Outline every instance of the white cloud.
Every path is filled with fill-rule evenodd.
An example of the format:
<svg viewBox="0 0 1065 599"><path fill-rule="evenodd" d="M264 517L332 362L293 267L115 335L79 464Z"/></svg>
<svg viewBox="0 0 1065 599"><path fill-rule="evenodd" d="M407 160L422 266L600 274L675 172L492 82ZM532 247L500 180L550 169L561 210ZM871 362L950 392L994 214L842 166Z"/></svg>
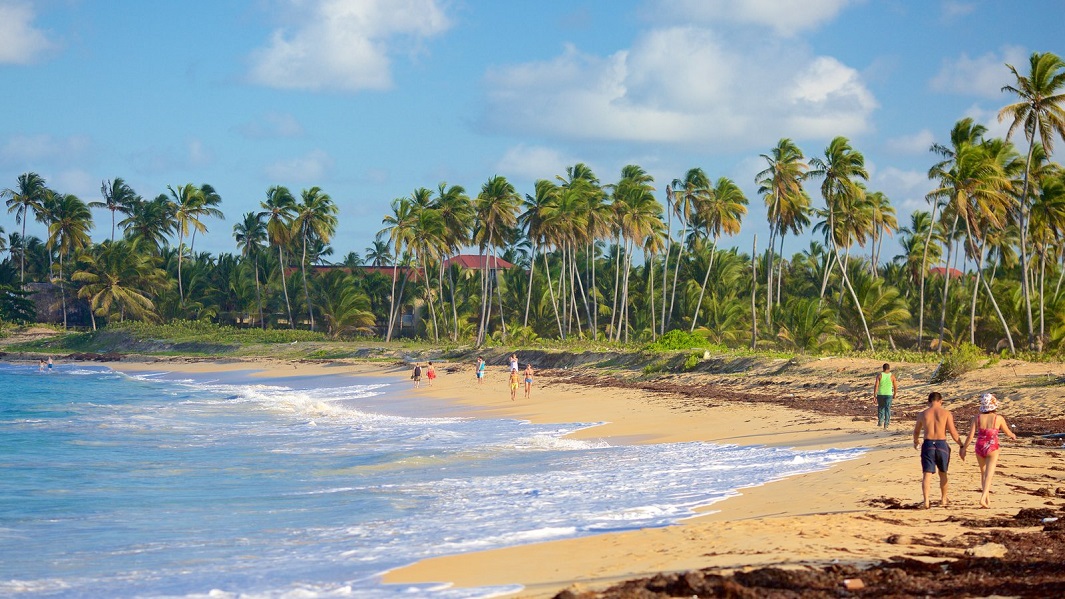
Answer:
<svg viewBox="0 0 1065 599"><path fill-rule="evenodd" d="M521 144L508 149L496 164L497 171L504 174L509 178L527 180L531 181L549 176L553 173L560 174L565 172L566 166L577 162L564 159L559 152L549 148Z"/></svg>
<svg viewBox="0 0 1065 599"><path fill-rule="evenodd" d="M965 53L955 59L945 59L939 72L930 82L931 88L936 91L950 93L981 96L991 98L1001 98L1001 86L1012 83L1011 75L1005 64L1019 65L1026 61L1025 50L1016 46L1004 46L999 53L990 52L978 57L970 57Z"/></svg>
<svg viewBox="0 0 1065 599"><path fill-rule="evenodd" d="M185 171L204 168L213 164L215 159L214 153L200 139L190 138L185 141L183 146L177 148L173 146L152 147L135 152L130 158L136 172L143 174L169 174L173 171Z"/></svg>
<svg viewBox="0 0 1065 599"><path fill-rule="evenodd" d="M955 0L947 0L942 3L942 11L943 17L947 20L952 20L969 15L977 8L973 2L966 2Z"/></svg>
<svg viewBox="0 0 1065 599"><path fill-rule="evenodd" d="M801 45L764 44L753 52L724 43L709 29L697 27L672 27L647 31L629 48L604 57L582 53L571 45L552 60L519 64L490 70L486 75L487 104L483 120L491 129L575 139L697 144L708 148L718 144L758 148L782 136L822 138L859 134L869 129L869 118L877 104L856 70L830 57L811 57Z"/></svg>
<svg viewBox="0 0 1065 599"><path fill-rule="evenodd" d="M977 105L972 105L962 116L971 118L977 123L986 127L988 131L984 134L985 139L1001 138L1005 139L1012 121L1007 120L1000 122L998 119L998 111L985 109ZM1019 127L1015 132L1013 137L1010 141L1019 146L1026 145L1023 129Z"/></svg>
<svg viewBox="0 0 1065 599"><path fill-rule="evenodd" d="M799 32L814 29L833 19L849 4L854 4L852 0L657 0L652 10L653 14L663 14L689 22L712 24L723 21L769 27L781 36L792 36Z"/></svg>
<svg viewBox="0 0 1065 599"><path fill-rule="evenodd" d="M268 112L254 119L238 125L235 129L239 134L247 138L256 140L261 139L294 138L301 137L304 133L304 129L298 120L291 114L274 112Z"/></svg>
<svg viewBox="0 0 1065 599"><path fill-rule="evenodd" d="M902 154L926 154L935 141L933 133L927 129L923 129L911 135L906 135L893 138L886 141L886 145L887 149L895 153Z"/></svg>
<svg viewBox="0 0 1065 599"><path fill-rule="evenodd" d="M16 1L0 1L0 63L27 64L32 62L41 55L55 47L42 30L33 27L34 13L32 6L28 3Z"/></svg>
<svg viewBox="0 0 1065 599"><path fill-rule="evenodd" d="M319 183L332 168L335 162L331 156L322 150L314 150L303 156L275 162L267 166L264 171L265 175L272 180L282 184L293 183Z"/></svg>
<svg viewBox="0 0 1065 599"><path fill-rule="evenodd" d="M86 202L100 199L101 180L87 171L76 168L62 171L47 180L49 187L65 194L74 194Z"/></svg>
<svg viewBox="0 0 1065 599"><path fill-rule="evenodd" d="M452 25L439 0L287 0L295 10L290 13L293 19L303 19L292 28L274 30L268 45L253 52L250 78L253 82L272 87L309 90L334 89L348 91L389 89L392 85L391 56L407 47L418 47L421 41L446 31Z"/></svg>
<svg viewBox="0 0 1065 599"><path fill-rule="evenodd" d="M49 162L67 164L86 157L91 154L91 141L88 137L75 135L64 138L57 138L46 133L36 135L16 135L8 139L0 149L0 164L38 164L44 162Z"/></svg>

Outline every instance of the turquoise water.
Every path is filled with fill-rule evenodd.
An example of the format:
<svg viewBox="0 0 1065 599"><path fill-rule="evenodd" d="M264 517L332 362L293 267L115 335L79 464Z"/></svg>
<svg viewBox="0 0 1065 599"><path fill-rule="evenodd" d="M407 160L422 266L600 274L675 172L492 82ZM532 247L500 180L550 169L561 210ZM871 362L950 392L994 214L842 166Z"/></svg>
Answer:
<svg viewBox="0 0 1065 599"><path fill-rule="evenodd" d="M198 378L162 373L128 376L100 367L60 364L51 375L31 366L0 365L0 595L22 597L366 597L392 596L481 597L516 591L518 587L453 589L444 584L414 587L381 585L382 572L432 556L619 530L671 524L741 488L823 468L858 455L860 450L796 451L699 443L620 446L562 438L588 424L534 425L513 420L465 418L440 406L409 397L408 387L377 378L331 377L267 380L239 372Z"/></svg>

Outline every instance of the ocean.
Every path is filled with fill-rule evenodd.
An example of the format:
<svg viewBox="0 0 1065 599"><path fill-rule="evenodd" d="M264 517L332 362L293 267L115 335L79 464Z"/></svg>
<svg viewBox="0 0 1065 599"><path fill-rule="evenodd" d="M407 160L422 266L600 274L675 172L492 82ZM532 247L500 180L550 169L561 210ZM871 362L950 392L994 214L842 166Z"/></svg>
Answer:
<svg viewBox="0 0 1065 599"><path fill-rule="evenodd" d="M127 375L97 366L60 363L52 373L39 373L36 366L0 364L0 591L0 595L31 598L168 597L225 599L425 596L443 599L498 596L519 591L520 586L455 589L446 584L384 585L381 573L428 557L601 533L670 525L693 515L693 510L736 494L737 489L826 468L861 454L861 449L808 451L699 443L625 445L566 439L566 434L597 423L532 424L518 420L468 418L459 409L412 395L408 385L387 378L339 376L264 379L243 371L194 376L162 372Z"/></svg>

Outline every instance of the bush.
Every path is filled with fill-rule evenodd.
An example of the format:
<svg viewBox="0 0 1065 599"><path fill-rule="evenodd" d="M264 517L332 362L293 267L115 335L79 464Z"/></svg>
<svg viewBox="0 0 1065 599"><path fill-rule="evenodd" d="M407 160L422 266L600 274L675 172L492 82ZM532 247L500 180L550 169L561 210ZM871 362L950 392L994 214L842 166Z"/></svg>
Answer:
<svg viewBox="0 0 1065 599"><path fill-rule="evenodd" d="M693 353L684 360L683 368L685 371L689 371L695 368L700 362L702 357L701 354Z"/></svg>
<svg viewBox="0 0 1065 599"><path fill-rule="evenodd" d="M692 333L680 330L671 330L666 333L655 341L647 345L648 350L657 352L670 351L687 350L699 348L705 348L708 344L706 340L700 336Z"/></svg>
<svg viewBox="0 0 1065 599"><path fill-rule="evenodd" d="M987 360L987 355L977 346L967 343L962 343L953 349L940 363L932 375L931 383L935 384L947 381L982 366Z"/></svg>

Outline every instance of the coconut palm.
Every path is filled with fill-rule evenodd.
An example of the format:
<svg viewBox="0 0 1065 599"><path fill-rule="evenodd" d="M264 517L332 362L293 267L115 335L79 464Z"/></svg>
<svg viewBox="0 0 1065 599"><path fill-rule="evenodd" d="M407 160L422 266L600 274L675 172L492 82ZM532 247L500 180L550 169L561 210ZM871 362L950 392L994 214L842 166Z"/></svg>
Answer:
<svg viewBox="0 0 1065 599"><path fill-rule="evenodd" d="M151 298L152 293L166 286L166 273L155 265L156 257L140 249L138 241L121 240L116 242L105 241L79 258L80 269L72 275L72 279L83 284L78 295L89 301L93 327L96 330L96 316L110 317L114 314L140 320L156 320L155 306Z"/></svg>
<svg viewBox="0 0 1065 599"><path fill-rule="evenodd" d="M264 330L266 326L263 311L259 273L259 257L261 252L268 240L267 228L264 223L261 215L253 212L248 212L244 216L242 221L234 225L233 234L244 261L250 261L254 274L256 290L256 301L258 309L260 324Z"/></svg>
<svg viewBox="0 0 1065 599"><path fill-rule="evenodd" d="M802 185L808 168L803 153L791 139L781 138L770 154L760 155L767 162L768 167L756 175L756 182L759 186L758 192L763 195L768 211L767 215L770 223L769 260L767 271L767 322L772 323L773 291L773 252L775 237L779 235L782 249L784 236L789 228L797 235L809 222L807 215L810 209L810 200Z"/></svg>
<svg viewBox="0 0 1065 599"><path fill-rule="evenodd" d="M138 247L143 250L150 249L153 255L159 255L166 242L167 237L173 232L173 208L166 194L161 194L153 200L147 201L138 197L131 203L129 212L126 218L119 222L118 226L124 230L126 239L139 241Z"/></svg>
<svg viewBox="0 0 1065 599"><path fill-rule="evenodd" d="M177 187L167 186L170 194L171 212L174 217L174 229L178 237L177 272L179 295L180 302L184 303L184 289L182 273L182 268L184 249L184 241L190 232L190 225L193 230L199 230L205 226L199 219L198 207L202 205L203 201L202 191L193 184L189 183Z"/></svg>
<svg viewBox="0 0 1065 599"><path fill-rule="evenodd" d="M739 232L743 216L746 215L748 201L740 188L730 179L721 176L716 183L713 189L695 209L704 222L707 234L711 236L713 241L710 251L708 266L703 280L693 316L690 332L694 332L709 278L720 235L724 233L731 236Z"/></svg>
<svg viewBox="0 0 1065 599"><path fill-rule="evenodd" d="M308 241L313 237L325 244L329 242L337 226L337 208L329 195L324 193L318 186L301 191L301 201L296 207L295 218L292 224L294 234L298 235L302 242L301 270L303 274L303 283L311 331L315 330L314 312L308 287L307 264L307 253Z"/></svg>
<svg viewBox="0 0 1065 599"><path fill-rule="evenodd" d="M116 177L115 179L103 181L101 185L101 193L104 201L97 201L89 202L88 206L92 208L105 208L111 212L112 227L110 240L114 241L116 214L120 213L129 216L134 203L140 199L131 187L121 178Z"/></svg>
<svg viewBox="0 0 1065 599"><path fill-rule="evenodd" d="M391 265L393 261L390 244L388 240L384 238L382 234L378 233L370 246L366 248L365 254L366 260L373 267L378 268Z"/></svg>
<svg viewBox="0 0 1065 599"><path fill-rule="evenodd" d="M268 238L271 245L277 246L278 252L278 265L290 328L295 328L287 287L284 248L291 242L293 235L292 225L297 213L296 202L290 191L285 186L272 186L267 191L267 199L259 204L263 210L257 215L260 219L265 218Z"/></svg>
<svg viewBox="0 0 1065 599"><path fill-rule="evenodd" d="M1029 145L1020 199L1019 219L1022 290L1026 311L1028 339L1029 348L1035 345L1035 340L1028 273L1027 237L1028 227L1030 180L1033 155L1038 138L1049 157L1052 153L1055 137L1065 137L1065 61L1053 53L1032 53L1029 58L1029 75L1022 76L1013 65L1006 64L1016 81L1014 85L1006 85L1001 90L1017 96L1018 101L1003 107L998 114L999 122L1010 118L1011 124L1006 136L1007 142L1020 127Z"/></svg>
<svg viewBox="0 0 1065 599"><path fill-rule="evenodd" d="M491 282L488 276L488 257L485 252L490 252L493 257L497 248L505 246L507 234L515 227L521 199L512 184L503 177L497 175L488 179L482 187L475 204L475 209L478 225L473 241L477 243L482 257L482 300L481 315L477 341L478 345L484 344L489 319ZM503 316L502 296L500 291L499 297L502 332L505 339L506 325Z"/></svg>
<svg viewBox="0 0 1065 599"><path fill-rule="evenodd" d="M61 287L64 280L66 261L72 254L83 250L92 243L88 233L93 227L92 215L88 205L72 194L56 194L51 213L49 228L48 248L59 250L59 276ZM64 285L62 294L64 327L67 328L66 290Z"/></svg>
<svg viewBox="0 0 1065 599"><path fill-rule="evenodd" d="M674 212L682 224L680 238L681 242L673 275L668 311L663 301L663 316L661 324L663 334L671 322L675 302L677 282L685 248L684 240L687 230L687 226L700 202L704 202L711 192L711 183L709 178L701 168L696 167L688 170L683 179L674 179L671 184L673 190Z"/></svg>
<svg viewBox="0 0 1065 599"><path fill-rule="evenodd" d="M653 195L652 178L638 165L628 165L622 169L622 176L617 185L613 190L615 221L615 227L620 232L625 245L626 262L623 268L624 276L621 292L617 330L615 334L615 341L620 341L623 332L626 344L629 340L630 318L629 283L634 245L639 244L643 246L647 237L654 235L663 228L662 221L662 206Z"/></svg>
<svg viewBox="0 0 1065 599"><path fill-rule="evenodd" d="M865 192L857 180L868 180L864 162L864 156L852 148L845 137L835 137L826 149L824 159L812 157L810 175L822 178L821 192L827 207L827 239L839 265L844 285L849 292L861 320L869 350L873 348L873 341L858 298L849 279L846 262L841 259L839 247L842 243L848 246L863 229L858 217Z"/></svg>
<svg viewBox="0 0 1065 599"><path fill-rule="evenodd" d="M7 197L6 203L9 213L15 213L16 223L22 225L21 240L26 240L26 222L31 213L38 214L43 208L44 203L49 192L42 177L33 171L19 175L17 187L5 189L0 193L0 197ZM20 252L20 283L25 285L25 250Z"/></svg>
<svg viewBox="0 0 1065 599"><path fill-rule="evenodd" d="M558 187L551 181L540 179L534 183L535 195L526 194L523 204L524 210L518 218L518 224L532 244L532 252L525 309L522 326L527 327L533 292L535 261L538 253L542 254L547 278L549 294L554 311L560 338L564 335L558 313L558 306L555 298L546 251L548 235L551 224L550 217L552 208L558 208Z"/></svg>
<svg viewBox="0 0 1065 599"><path fill-rule="evenodd" d="M888 198L884 193L878 191L867 194L868 203L871 210L872 222L871 265L870 273L877 278L883 240L884 236L893 236L893 232L899 228L895 209Z"/></svg>
<svg viewBox="0 0 1065 599"><path fill-rule="evenodd" d="M437 194L432 206L439 214L443 229L440 241L443 254L449 257L455 255L470 242L472 233L473 205L463 186L449 185L442 181L438 187ZM458 302L456 301L455 284L452 268L447 268L452 312L452 340L457 341L459 334ZM443 302L443 272L447 260L441 259L439 265L441 271L438 280L440 287L440 297Z"/></svg>

